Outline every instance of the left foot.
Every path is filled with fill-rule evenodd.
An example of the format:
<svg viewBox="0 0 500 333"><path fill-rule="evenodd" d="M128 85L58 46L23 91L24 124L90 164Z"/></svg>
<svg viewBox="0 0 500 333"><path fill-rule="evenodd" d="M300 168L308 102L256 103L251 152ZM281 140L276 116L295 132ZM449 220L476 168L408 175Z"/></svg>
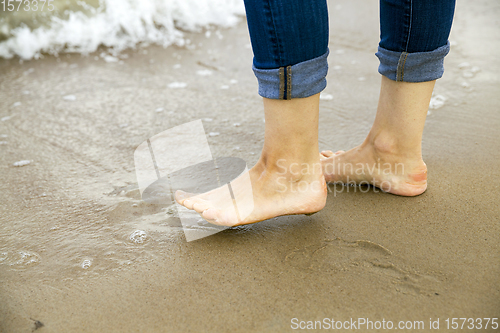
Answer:
<svg viewBox="0 0 500 333"><path fill-rule="evenodd" d="M325 206L327 193L326 184L319 161L315 163L295 163L286 167L282 165L266 166L265 162L259 161L253 168L232 182L230 188L226 185L206 193L194 195L178 190L175 195L176 202L187 208L198 212L204 219L213 224L228 226L235 226L254 223L282 215L305 214L315 213Z"/></svg>

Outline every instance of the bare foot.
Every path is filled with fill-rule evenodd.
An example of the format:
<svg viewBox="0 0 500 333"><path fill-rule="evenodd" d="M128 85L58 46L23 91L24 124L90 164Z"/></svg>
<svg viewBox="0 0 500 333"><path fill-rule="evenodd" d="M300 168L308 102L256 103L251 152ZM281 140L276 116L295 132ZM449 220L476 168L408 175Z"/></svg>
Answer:
<svg viewBox="0 0 500 333"><path fill-rule="evenodd" d="M320 157L323 168L324 175L327 182L340 182L346 184L371 185L379 188L386 192L403 196L415 196L424 192L427 187L427 168L420 156L416 158L396 153L392 146L386 142L375 141L371 142L367 139L363 144L345 152L341 151L334 153L331 151L325 151L321 152Z"/></svg>
<svg viewBox="0 0 500 333"><path fill-rule="evenodd" d="M300 164L275 166L271 168L265 166L265 162L259 161L253 168L232 182L230 188L226 185L206 193L195 195L178 190L175 195L176 201L187 208L198 212L204 219L213 224L228 226L234 226L258 222L282 215L309 214L317 212L325 206L327 193L326 183L319 163L311 164Z"/></svg>

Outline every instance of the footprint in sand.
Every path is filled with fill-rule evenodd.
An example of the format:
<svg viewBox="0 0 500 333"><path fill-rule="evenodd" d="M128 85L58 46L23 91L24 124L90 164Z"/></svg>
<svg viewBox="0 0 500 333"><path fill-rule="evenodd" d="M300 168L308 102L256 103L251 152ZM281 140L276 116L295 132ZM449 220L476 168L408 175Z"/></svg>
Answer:
<svg viewBox="0 0 500 333"><path fill-rule="evenodd" d="M141 195L136 183L123 186L115 186L113 190L107 196L121 197L122 199L111 207L107 213L108 222L112 224L119 223L117 224L129 223L133 229L139 227L146 228L144 232L155 231L162 231L169 232L172 228L176 229L182 227L175 205L169 204L151 204L141 200ZM121 235L126 238L130 238L131 242L142 244L141 240L145 241L145 237L139 234L133 240L129 232L127 235Z"/></svg>
<svg viewBox="0 0 500 333"><path fill-rule="evenodd" d="M419 273L412 269L406 268L402 259L397 257L388 249L378 244L366 240L348 241L338 238L333 240L326 240L320 244L308 246L304 248L295 250L288 254L285 258L285 263L297 268L316 272L339 273L355 270L359 270L376 275L382 280L387 280L394 286L396 291L406 294L425 295L435 295L440 280L436 276Z"/></svg>

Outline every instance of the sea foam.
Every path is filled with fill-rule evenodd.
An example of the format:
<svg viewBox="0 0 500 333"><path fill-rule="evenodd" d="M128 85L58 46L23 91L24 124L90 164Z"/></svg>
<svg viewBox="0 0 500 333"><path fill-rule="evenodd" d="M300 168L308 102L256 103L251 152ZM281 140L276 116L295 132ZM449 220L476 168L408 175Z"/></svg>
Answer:
<svg viewBox="0 0 500 333"><path fill-rule="evenodd" d="M98 47L102 45L110 48L111 53L116 54L125 49L134 47L139 43L155 44L166 47L172 44L183 45L187 42L183 37L183 31L198 31L211 25L226 27L234 26L239 20L239 15L244 15L243 1L239 0L101 0L98 8L93 8L81 1L69 0L75 4L75 8L81 7L82 11L76 10L64 12L64 19L53 14L45 25L32 29L22 23L16 27L9 27L5 21L0 23L1 31L8 31L8 38L0 43L0 57L11 58L16 55L25 60L40 58L42 53L57 54L63 52L74 52L86 54L96 51Z"/></svg>

